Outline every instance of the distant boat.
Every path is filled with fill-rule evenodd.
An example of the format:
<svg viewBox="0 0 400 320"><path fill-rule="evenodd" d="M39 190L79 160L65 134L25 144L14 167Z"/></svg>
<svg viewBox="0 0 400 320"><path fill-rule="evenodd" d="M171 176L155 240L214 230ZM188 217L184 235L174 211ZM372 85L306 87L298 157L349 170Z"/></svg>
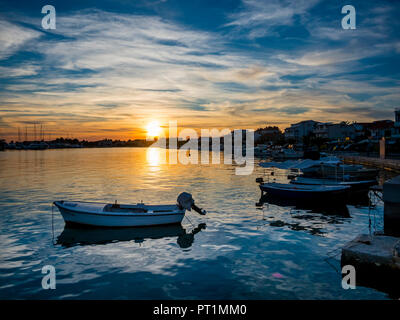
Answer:
<svg viewBox="0 0 400 320"><path fill-rule="evenodd" d="M346 180L352 179L353 180L375 180L378 173L377 169L364 168L362 165L351 165L343 164L341 160L335 157L323 157L318 160L304 159L306 160L289 160L282 162L262 162L258 165L265 168L294 169L301 171L305 177L313 177L333 179Z"/></svg>
<svg viewBox="0 0 400 320"><path fill-rule="evenodd" d="M328 177L337 178L341 179L347 176L360 179L372 179L376 177L378 173L377 169L364 168L362 165L335 164L321 163L323 164L313 166L306 168L302 169L303 175L309 177Z"/></svg>
<svg viewBox="0 0 400 320"><path fill-rule="evenodd" d="M254 156L261 157L267 157L272 155L270 154L272 154L267 145L261 144L260 144L255 147L254 148Z"/></svg>
<svg viewBox="0 0 400 320"><path fill-rule="evenodd" d="M345 202L347 199L347 193L350 188L349 186L337 186L315 185L301 185L287 184L277 183L261 183L259 186L262 192L267 192L270 196L282 198L290 200L306 201L321 202L336 202L334 203Z"/></svg>
<svg viewBox="0 0 400 320"><path fill-rule="evenodd" d="M281 150L273 152L272 151L272 156L274 160L284 160L299 159L303 157L304 153L301 151L296 151L292 149L281 149Z"/></svg>
<svg viewBox="0 0 400 320"><path fill-rule="evenodd" d="M71 201L55 201L54 204L59 210L66 224L71 225L75 224L102 227L127 227L148 226L180 223L185 215L185 211L192 209L205 216L206 212L195 205L192 196L185 192L178 195L177 204L171 205L147 205L140 203L133 205L112 204L91 202Z"/></svg>
<svg viewBox="0 0 400 320"><path fill-rule="evenodd" d="M292 183L290 184L303 185L314 185L343 186L347 186L351 187L351 191L361 191L365 190L365 191L369 190L370 187L377 184L377 180L372 180L350 181L346 181L331 179L305 178L307 177L298 177L290 182Z"/></svg>
<svg viewBox="0 0 400 320"><path fill-rule="evenodd" d="M34 142L30 144L29 143L28 149L33 150L44 150L49 148L49 145L46 143L42 141L43 142Z"/></svg>

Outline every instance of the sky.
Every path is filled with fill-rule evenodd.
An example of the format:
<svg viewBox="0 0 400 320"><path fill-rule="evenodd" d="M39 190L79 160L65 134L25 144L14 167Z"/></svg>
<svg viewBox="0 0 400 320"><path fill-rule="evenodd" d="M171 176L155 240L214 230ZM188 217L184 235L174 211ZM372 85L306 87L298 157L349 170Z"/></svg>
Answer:
<svg viewBox="0 0 400 320"><path fill-rule="evenodd" d="M132 139L145 137L148 123L155 121L165 128L170 120L177 121L180 128L205 128L254 129L271 125L283 129L292 123L310 119L329 122L350 121L362 122L394 118L394 109L400 107L400 18L400 1L339 0L218 0L171 0L21 1L0 1L0 138L17 139L18 128L24 133L33 134L33 125L42 126L46 138L63 136L92 140L105 138ZM352 4L356 11L356 29L343 30L341 7ZM56 29L42 29L42 6L52 4L56 10Z"/></svg>

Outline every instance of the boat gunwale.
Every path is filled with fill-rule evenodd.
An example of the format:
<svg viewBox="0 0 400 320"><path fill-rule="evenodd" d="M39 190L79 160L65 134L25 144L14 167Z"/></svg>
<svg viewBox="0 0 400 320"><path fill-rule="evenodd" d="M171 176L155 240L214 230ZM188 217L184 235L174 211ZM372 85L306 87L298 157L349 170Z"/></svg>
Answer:
<svg viewBox="0 0 400 320"><path fill-rule="evenodd" d="M290 182L290 184L299 185L309 185L316 186L320 185L331 186L357 186L370 184L375 183L377 184L376 180L371 180L351 181L346 181L330 179L324 179L303 177L299 180L295 179ZM319 181L321 183L307 183L311 180L315 180L315 182ZM306 181L302 181L303 179L307 179ZM327 181L329 180L332 180L328 182ZM323 182L327 182L327 183L322 183ZM329 184L332 183L334 184Z"/></svg>
<svg viewBox="0 0 400 320"><path fill-rule="evenodd" d="M263 183L265 184L260 184L260 188L264 188L268 189L268 188L276 190L281 190L295 192L311 192L309 193L315 192L321 193L332 192L337 192L346 191L350 189L350 186L346 185L335 185L331 186L319 185L306 185L298 184L297 186L310 186L314 187L317 186L322 188L317 189L295 188L297 187L290 188L270 185L273 183ZM290 185L295 186L297 185L295 184L288 184ZM265 185L269 184L269 186Z"/></svg>
<svg viewBox="0 0 400 320"><path fill-rule="evenodd" d="M150 217L165 216L180 215L184 215L185 213L186 212L178 209L180 211L171 211L171 213L163 214L152 213L140 214L131 213L121 214L115 213L117 214L112 214L104 212L92 212L84 210L78 210L64 206L58 202L61 202L59 201L54 201L53 203L57 208L72 212L73 213L80 214L95 215L100 216L121 217ZM97 203L100 204L102 203Z"/></svg>

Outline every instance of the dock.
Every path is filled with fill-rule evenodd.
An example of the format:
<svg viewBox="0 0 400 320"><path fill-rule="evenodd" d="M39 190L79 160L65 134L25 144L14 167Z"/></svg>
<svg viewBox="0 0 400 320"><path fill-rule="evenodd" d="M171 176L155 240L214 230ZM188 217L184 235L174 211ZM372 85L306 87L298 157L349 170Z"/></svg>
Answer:
<svg viewBox="0 0 400 320"><path fill-rule="evenodd" d="M340 155L339 157L346 163L362 164L363 165L370 166L400 173L400 160L394 159L384 159L373 157L360 156L356 156Z"/></svg>
<svg viewBox="0 0 400 320"><path fill-rule="evenodd" d="M357 272L357 284L373 288L387 292L392 295L397 297L399 293L400 257L400 238L396 237L381 235L360 235L345 245L342 250L341 265L351 265L355 267Z"/></svg>
<svg viewBox="0 0 400 320"><path fill-rule="evenodd" d="M400 297L400 196L400 175L387 181L383 184L383 188L375 188L372 190L383 193L382 199L384 203L384 231L368 235L360 235L345 245L342 249L341 264L354 266L357 272L357 283L363 285L387 292L396 298Z"/></svg>

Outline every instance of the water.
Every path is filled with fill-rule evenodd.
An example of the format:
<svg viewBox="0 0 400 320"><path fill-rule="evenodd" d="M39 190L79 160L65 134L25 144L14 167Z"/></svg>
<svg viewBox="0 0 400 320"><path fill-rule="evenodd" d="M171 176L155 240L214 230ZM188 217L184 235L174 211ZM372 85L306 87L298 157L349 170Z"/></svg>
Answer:
<svg viewBox="0 0 400 320"><path fill-rule="evenodd" d="M158 149L114 148L110 149L81 149L33 151L12 151L0 153L0 299L49 299L69 298L74 299L260 299L387 299L388 295L370 288L358 287L354 290L345 290L341 288L340 259L340 247L358 234L369 232L369 217L379 222L382 218L382 203L369 215L367 206L348 206L350 217L331 216L271 204L256 208L261 193L254 179L262 174L263 169L256 166L254 173L248 176L236 176L233 165L162 165L162 155ZM126 203L174 203L178 194L184 190L192 193L197 205L209 210L206 217L189 212L180 226L118 230L64 230L64 223L56 208L54 212L53 229L51 204L54 200L69 199ZM45 265L54 265L57 281L55 290L43 290L41 269Z"/></svg>

